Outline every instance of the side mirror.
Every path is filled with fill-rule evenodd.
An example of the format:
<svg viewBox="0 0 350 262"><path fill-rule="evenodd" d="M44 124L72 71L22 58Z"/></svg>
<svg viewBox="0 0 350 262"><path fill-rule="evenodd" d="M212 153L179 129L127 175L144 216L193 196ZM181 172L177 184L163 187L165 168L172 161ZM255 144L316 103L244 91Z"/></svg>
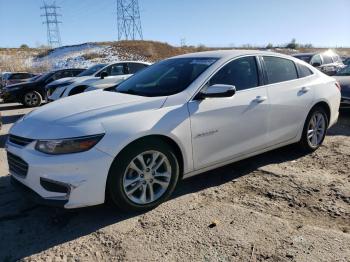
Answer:
<svg viewBox="0 0 350 262"><path fill-rule="evenodd" d="M102 79L103 79L108 76L108 73L104 71L105 72L101 72L100 77Z"/></svg>
<svg viewBox="0 0 350 262"><path fill-rule="evenodd" d="M317 62L313 63L312 62L312 66L317 67L321 66L321 64Z"/></svg>
<svg viewBox="0 0 350 262"><path fill-rule="evenodd" d="M210 98L218 98L231 97L236 93L236 89L235 86L231 85L217 84L210 86L204 91L199 92L196 97L196 99L203 100L201 99Z"/></svg>

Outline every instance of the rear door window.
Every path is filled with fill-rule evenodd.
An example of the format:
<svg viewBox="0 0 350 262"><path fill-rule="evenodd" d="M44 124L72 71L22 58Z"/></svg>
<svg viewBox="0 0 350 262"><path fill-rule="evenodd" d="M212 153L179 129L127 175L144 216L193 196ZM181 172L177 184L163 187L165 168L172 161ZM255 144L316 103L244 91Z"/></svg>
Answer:
<svg viewBox="0 0 350 262"><path fill-rule="evenodd" d="M114 64L116 65L111 65L108 69L107 67L107 72L109 76L113 76L122 75L126 74L126 64Z"/></svg>
<svg viewBox="0 0 350 262"><path fill-rule="evenodd" d="M291 80L298 79L298 76L296 67L294 62L288 59L277 57L268 56L264 56L263 58L267 75L269 85L270 84L272 84Z"/></svg>
<svg viewBox="0 0 350 262"><path fill-rule="evenodd" d="M139 71L145 68L146 66L147 68L147 65L139 63L128 63L128 73L130 74L134 74Z"/></svg>

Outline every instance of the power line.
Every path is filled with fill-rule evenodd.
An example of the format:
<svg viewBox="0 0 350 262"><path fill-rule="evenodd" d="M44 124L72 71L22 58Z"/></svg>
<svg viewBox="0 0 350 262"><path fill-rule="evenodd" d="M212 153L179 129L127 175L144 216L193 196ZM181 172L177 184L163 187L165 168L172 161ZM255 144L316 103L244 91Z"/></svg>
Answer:
<svg viewBox="0 0 350 262"><path fill-rule="evenodd" d="M118 33L118 40L130 40L143 39L142 29L141 22L138 0L117 0L117 11Z"/></svg>
<svg viewBox="0 0 350 262"><path fill-rule="evenodd" d="M61 8L55 4L57 3L53 2L52 4L47 4L44 0L43 5L43 6L39 9L44 10L44 14L41 15L41 17L45 17L45 21L42 23L47 25L47 42L48 46L53 47L59 47L62 45L61 40L59 28L58 24L63 22L59 21L58 22L58 17L63 15L57 13L57 9Z"/></svg>

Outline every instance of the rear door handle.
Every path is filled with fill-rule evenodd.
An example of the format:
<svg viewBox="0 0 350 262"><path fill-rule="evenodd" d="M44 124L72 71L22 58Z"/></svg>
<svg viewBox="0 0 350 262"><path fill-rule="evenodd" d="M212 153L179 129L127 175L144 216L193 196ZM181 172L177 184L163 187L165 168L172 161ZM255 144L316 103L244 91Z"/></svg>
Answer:
<svg viewBox="0 0 350 262"><path fill-rule="evenodd" d="M267 100L267 97L265 96L257 96L253 101L257 103L261 103Z"/></svg>
<svg viewBox="0 0 350 262"><path fill-rule="evenodd" d="M310 91L311 90L310 87L302 87L300 91L304 93L306 93Z"/></svg>

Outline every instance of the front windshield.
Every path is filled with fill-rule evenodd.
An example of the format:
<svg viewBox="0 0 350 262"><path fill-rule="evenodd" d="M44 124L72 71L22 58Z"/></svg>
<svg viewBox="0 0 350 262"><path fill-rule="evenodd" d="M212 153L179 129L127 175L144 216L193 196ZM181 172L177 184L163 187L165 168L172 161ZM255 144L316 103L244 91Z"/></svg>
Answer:
<svg viewBox="0 0 350 262"><path fill-rule="evenodd" d="M29 79L29 82L33 82L40 78L42 75L38 75L36 76L35 76Z"/></svg>
<svg viewBox="0 0 350 262"><path fill-rule="evenodd" d="M342 69L338 72L337 73L336 75L339 76L350 76L350 66L348 66Z"/></svg>
<svg viewBox="0 0 350 262"><path fill-rule="evenodd" d="M53 72L50 72L46 73L35 79L34 81L40 81L45 80L53 74Z"/></svg>
<svg viewBox="0 0 350 262"><path fill-rule="evenodd" d="M86 76L90 76L92 75L98 71L108 65L106 64L99 64L92 66L76 76L79 77Z"/></svg>
<svg viewBox="0 0 350 262"><path fill-rule="evenodd" d="M134 94L134 95L154 97L159 96L166 96L178 93L184 90L200 75L209 67L219 59L207 57L205 58L176 58L163 61L153 65L139 72L116 87L116 91L122 93Z"/></svg>

